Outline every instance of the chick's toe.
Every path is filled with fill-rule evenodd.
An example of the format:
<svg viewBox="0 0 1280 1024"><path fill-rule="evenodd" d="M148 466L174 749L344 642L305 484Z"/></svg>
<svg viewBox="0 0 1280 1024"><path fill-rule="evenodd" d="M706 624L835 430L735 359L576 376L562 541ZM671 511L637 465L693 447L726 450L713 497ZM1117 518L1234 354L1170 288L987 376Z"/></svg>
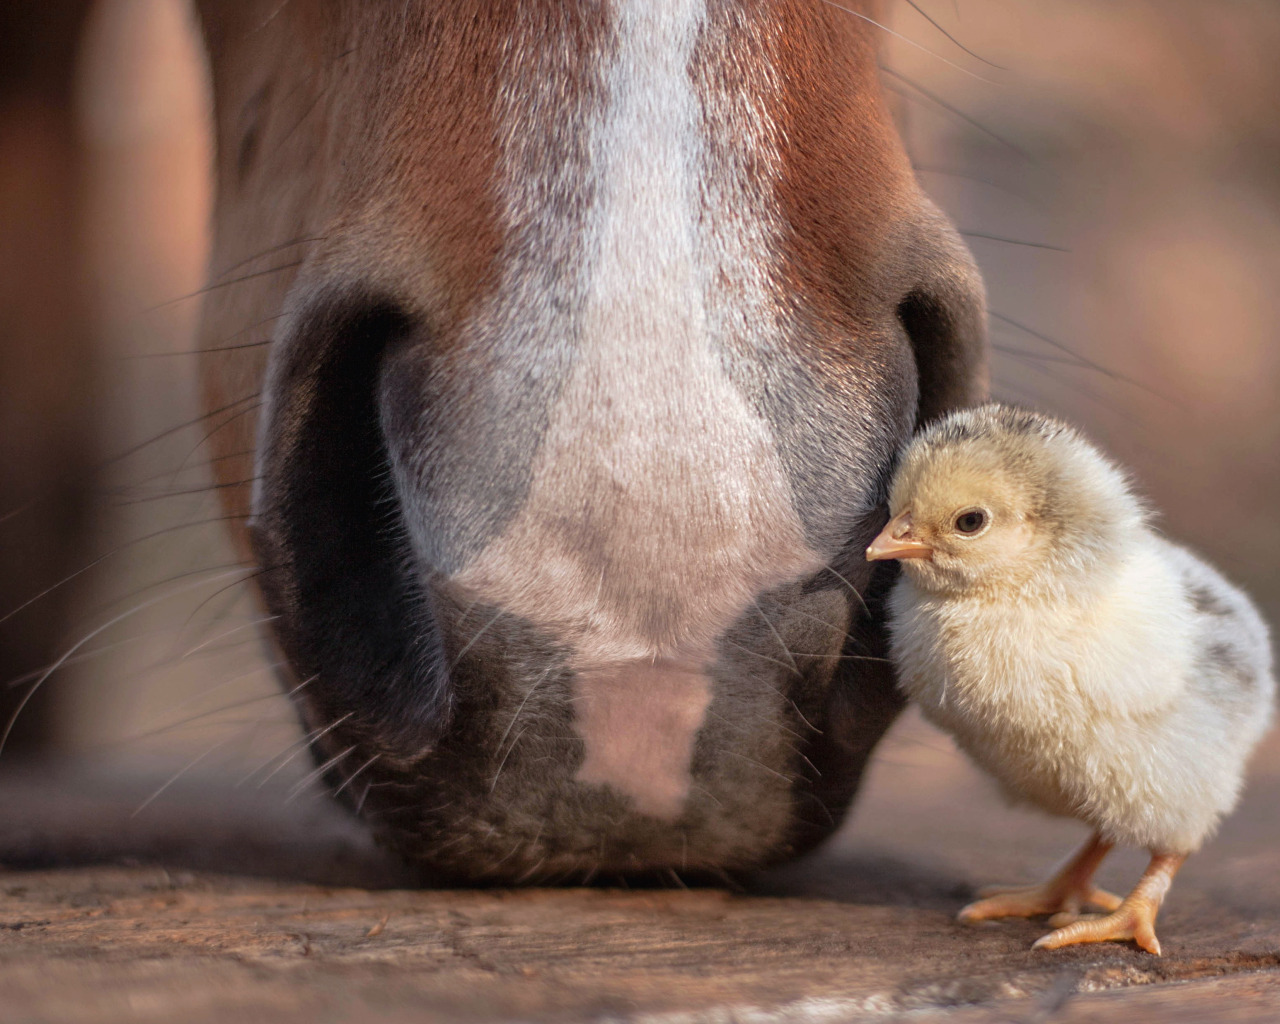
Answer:
<svg viewBox="0 0 1280 1024"><path fill-rule="evenodd" d="M1104 916L1079 919L1042 937L1033 944L1035 949L1054 949L1073 944L1133 940L1139 947L1157 956L1161 955L1161 946L1154 930L1157 915L1173 877L1185 859L1182 855L1156 854L1138 884L1115 911Z"/></svg>
<svg viewBox="0 0 1280 1024"><path fill-rule="evenodd" d="M1154 925L1157 907L1122 906L1120 910L1104 916L1083 918L1056 930L1042 937L1033 944L1034 949L1056 949L1068 945L1101 942L1134 940L1142 949L1157 956L1161 955L1161 947L1154 930Z"/></svg>
<svg viewBox="0 0 1280 1024"><path fill-rule="evenodd" d="M1022 887L988 887L981 890L982 898L964 907L958 914L958 920L964 923L973 923L994 918L1052 915L1051 922L1054 926L1070 923L1078 918L1083 907L1092 907L1108 911L1116 910L1123 903L1119 896L1086 883L1082 886L1067 888L1056 878L1038 885Z"/></svg>
<svg viewBox="0 0 1280 1024"><path fill-rule="evenodd" d="M1091 880L1099 865L1112 848L1112 844L1096 832L1049 880L1038 885L1022 887L987 887L978 892L982 898L959 911L958 919L963 923L972 923L993 918L1053 915L1051 923L1056 927L1076 920L1084 907L1089 906L1112 912L1121 906L1122 901L1118 896L1094 886Z"/></svg>

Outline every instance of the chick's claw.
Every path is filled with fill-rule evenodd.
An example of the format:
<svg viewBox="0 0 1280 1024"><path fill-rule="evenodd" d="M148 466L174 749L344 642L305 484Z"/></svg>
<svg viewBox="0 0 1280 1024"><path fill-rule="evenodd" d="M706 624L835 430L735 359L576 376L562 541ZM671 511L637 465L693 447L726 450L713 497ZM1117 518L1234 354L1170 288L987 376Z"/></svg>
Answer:
<svg viewBox="0 0 1280 1024"><path fill-rule="evenodd" d="M1154 955L1161 956L1161 947L1154 930L1154 923L1159 904L1148 902L1129 904L1106 916L1083 918L1042 937L1033 944L1034 949L1055 949L1070 945L1100 942L1133 940L1144 950Z"/></svg>

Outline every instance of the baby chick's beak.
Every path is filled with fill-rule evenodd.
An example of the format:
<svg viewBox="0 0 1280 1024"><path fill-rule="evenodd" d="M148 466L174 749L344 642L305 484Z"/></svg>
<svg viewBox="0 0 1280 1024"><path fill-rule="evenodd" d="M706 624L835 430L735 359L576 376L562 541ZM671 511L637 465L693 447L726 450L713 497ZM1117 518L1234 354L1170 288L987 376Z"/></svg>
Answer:
<svg viewBox="0 0 1280 1024"><path fill-rule="evenodd" d="M912 520L909 510L893 518L872 542L866 551L867 561L916 558L931 559L933 552L932 548L911 536Z"/></svg>

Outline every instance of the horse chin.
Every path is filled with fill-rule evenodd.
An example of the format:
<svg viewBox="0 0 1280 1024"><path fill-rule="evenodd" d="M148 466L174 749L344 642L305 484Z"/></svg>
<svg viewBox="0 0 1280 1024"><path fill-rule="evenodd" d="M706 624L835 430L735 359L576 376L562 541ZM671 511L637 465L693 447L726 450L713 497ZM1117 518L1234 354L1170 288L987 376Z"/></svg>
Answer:
<svg viewBox="0 0 1280 1024"><path fill-rule="evenodd" d="M325 646L301 644L289 650L294 679L302 720L329 785L386 843L441 882L554 882L678 873L683 879L716 878L791 858L831 834L854 794L866 757L901 705L885 663L881 630L832 574L764 593L710 648L690 657L631 658L585 665L572 644L499 608L467 600L447 585L430 588L420 605L403 602L398 632L412 641L402 650L332 665L333 652L367 649L369 634L354 606ZM283 620L282 636L295 635L312 612L304 607Z"/></svg>

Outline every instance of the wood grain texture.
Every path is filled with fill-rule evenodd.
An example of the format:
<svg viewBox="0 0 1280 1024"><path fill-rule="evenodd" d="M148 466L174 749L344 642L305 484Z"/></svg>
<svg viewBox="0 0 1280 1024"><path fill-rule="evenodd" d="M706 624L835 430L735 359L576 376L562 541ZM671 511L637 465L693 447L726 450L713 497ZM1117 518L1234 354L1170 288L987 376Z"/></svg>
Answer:
<svg viewBox="0 0 1280 1024"><path fill-rule="evenodd" d="M95 778L77 770L9 775L0 784L5 820L0 856L11 868L0 873L0 1020L80 1022L434 1020L633 1021L651 1023L890 1020L932 1022L1257 1021L1280 1019L1280 886L1275 877L1280 744L1265 750L1240 811L1179 879L1160 921L1163 959L1118 944L1033 953L1043 922L1001 922L966 929L952 918L977 883L1038 877L1077 837L1077 827L1001 807L989 787L934 735L910 720L890 736L852 820L835 841L808 859L752 880L745 890L440 890L408 888L411 875L376 851L355 825L321 798L284 803L211 781L180 783L134 818L146 780ZM1102 883L1122 888L1142 866L1138 853L1103 868Z"/></svg>

